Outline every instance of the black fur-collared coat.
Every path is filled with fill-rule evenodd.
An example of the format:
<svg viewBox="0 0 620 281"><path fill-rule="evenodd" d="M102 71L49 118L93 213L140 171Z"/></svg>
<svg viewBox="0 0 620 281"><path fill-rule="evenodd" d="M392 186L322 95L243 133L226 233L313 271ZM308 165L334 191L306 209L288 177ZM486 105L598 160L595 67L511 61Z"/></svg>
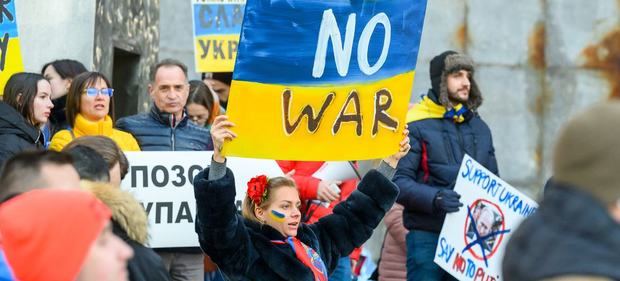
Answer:
<svg viewBox="0 0 620 281"><path fill-rule="evenodd" d="M208 169L204 169L194 180L195 195L197 202L197 214L196 227L201 247L213 260L227 276L233 280L306 281L315 281L312 271L296 258L294 251L286 244L281 245L272 243L271 240L282 240L286 238L269 226L255 223L244 219L238 215L234 204L235 192L234 175L228 168L224 177L213 181L208 180ZM374 229L393 204L398 193L398 189L391 181L375 170L371 170L363 179L347 200L337 205L331 214L310 225L302 224L298 230L297 238L317 252L321 257L330 272L334 270L340 257L349 255L353 249L362 245L371 235Z"/></svg>

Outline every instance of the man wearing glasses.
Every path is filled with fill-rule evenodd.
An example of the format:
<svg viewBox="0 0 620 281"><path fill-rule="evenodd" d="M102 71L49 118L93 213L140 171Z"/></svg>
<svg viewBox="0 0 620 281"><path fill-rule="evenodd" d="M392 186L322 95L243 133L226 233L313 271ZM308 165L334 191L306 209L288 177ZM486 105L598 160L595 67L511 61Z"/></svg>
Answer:
<svg viewBox="0 0 620 281"><path fill-rule="evenodd" d="M185 108L189 92L189 85L187 77L187 67L177 60L165 59L156 65L151 74L151 82L148 87L150 96L153 102L149 112L119 119L116 124L119 129L129 132L137 139L142 151L201 151L212 150L211 138L208 130L198 126L189 121ZM200 248L159 248L155 250L161 256L173 280L203 280L204 272L203 255Z"/></svg>

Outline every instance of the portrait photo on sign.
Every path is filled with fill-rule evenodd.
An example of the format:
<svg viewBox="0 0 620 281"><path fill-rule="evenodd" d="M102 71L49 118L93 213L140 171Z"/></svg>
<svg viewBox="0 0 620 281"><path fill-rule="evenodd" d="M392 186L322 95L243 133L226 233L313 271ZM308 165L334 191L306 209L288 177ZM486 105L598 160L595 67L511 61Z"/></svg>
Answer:
<svg viewBox="0 0 620 281"><path fill-rule="evenodd" d="M491 256L498 243L501 242L501 235L492 235L501 231L504 229L504 219L503 214L499 208L495 204L483 199L478 199L469 207L470 211L466 220L466 230L465 241L467 245L479 239L478 244L482 245L487 252L486 256ZM475 253L479 251L479 249L474 248Z"/></svg>

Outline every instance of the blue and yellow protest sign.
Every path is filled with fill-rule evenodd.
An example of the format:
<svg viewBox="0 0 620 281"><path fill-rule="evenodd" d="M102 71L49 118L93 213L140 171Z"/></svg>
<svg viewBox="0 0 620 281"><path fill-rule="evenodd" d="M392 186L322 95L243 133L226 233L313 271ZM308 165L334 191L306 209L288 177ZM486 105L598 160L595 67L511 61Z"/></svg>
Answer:
<svg viewBox="0 0 620 281"><path fill-rule="evenodd" d="M234 129L239 137L224 146L224 154L246 157L297 160L355 160L377 158L395 153L402 138L404 119L411 92L427 0L334 0L326 1L304 0L276 0L268 1L248 0L247 3L227 113L236 125Z"/></svg>
<svg viewBox="0 0 620 281"><path fill-rule="evenodd" d="M24 70L17 27L17 19L15 11L15 4L13 0L9 0L0 2L0 83L0 95L2 95L6 83L12 74L23 71Z"/></svg>
<svg viewBox="0 0 620 281"><path fill-rule="evenodd" d="M438 241L434 261L438 265L459 280L476 280L499 281L503 280L501 265L507 242L514 231L524 219L536 212L538 204L534 201L492 173L468 155L465 155L458 173L454 190L461 195L460 201L465 205L457 212L449 213L446 217Z"/></svg>
<svg viewBox="0 0 620 281"><path fill-rule="evenodd" d="M245 0L192 0L194 40L194 50L196 69L197 72L232 72L234 67L244 10Z"/></svg>

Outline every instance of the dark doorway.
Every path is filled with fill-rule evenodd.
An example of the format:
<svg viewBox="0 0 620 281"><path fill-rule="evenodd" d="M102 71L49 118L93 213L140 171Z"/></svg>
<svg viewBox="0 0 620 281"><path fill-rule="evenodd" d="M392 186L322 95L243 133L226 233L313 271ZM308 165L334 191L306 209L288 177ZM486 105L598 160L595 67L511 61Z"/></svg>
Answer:
<svg viewBox="0 0 620 281"><path fill-rule="evenodd" d="M122 117L136 114L138 109L139 91L140 87L139 83L138 74L140 59L140 55L123 50L118 48L114 48L113 71L112 83L115 90L114 93L114 98L115 116L117 120Z"/></svg>

